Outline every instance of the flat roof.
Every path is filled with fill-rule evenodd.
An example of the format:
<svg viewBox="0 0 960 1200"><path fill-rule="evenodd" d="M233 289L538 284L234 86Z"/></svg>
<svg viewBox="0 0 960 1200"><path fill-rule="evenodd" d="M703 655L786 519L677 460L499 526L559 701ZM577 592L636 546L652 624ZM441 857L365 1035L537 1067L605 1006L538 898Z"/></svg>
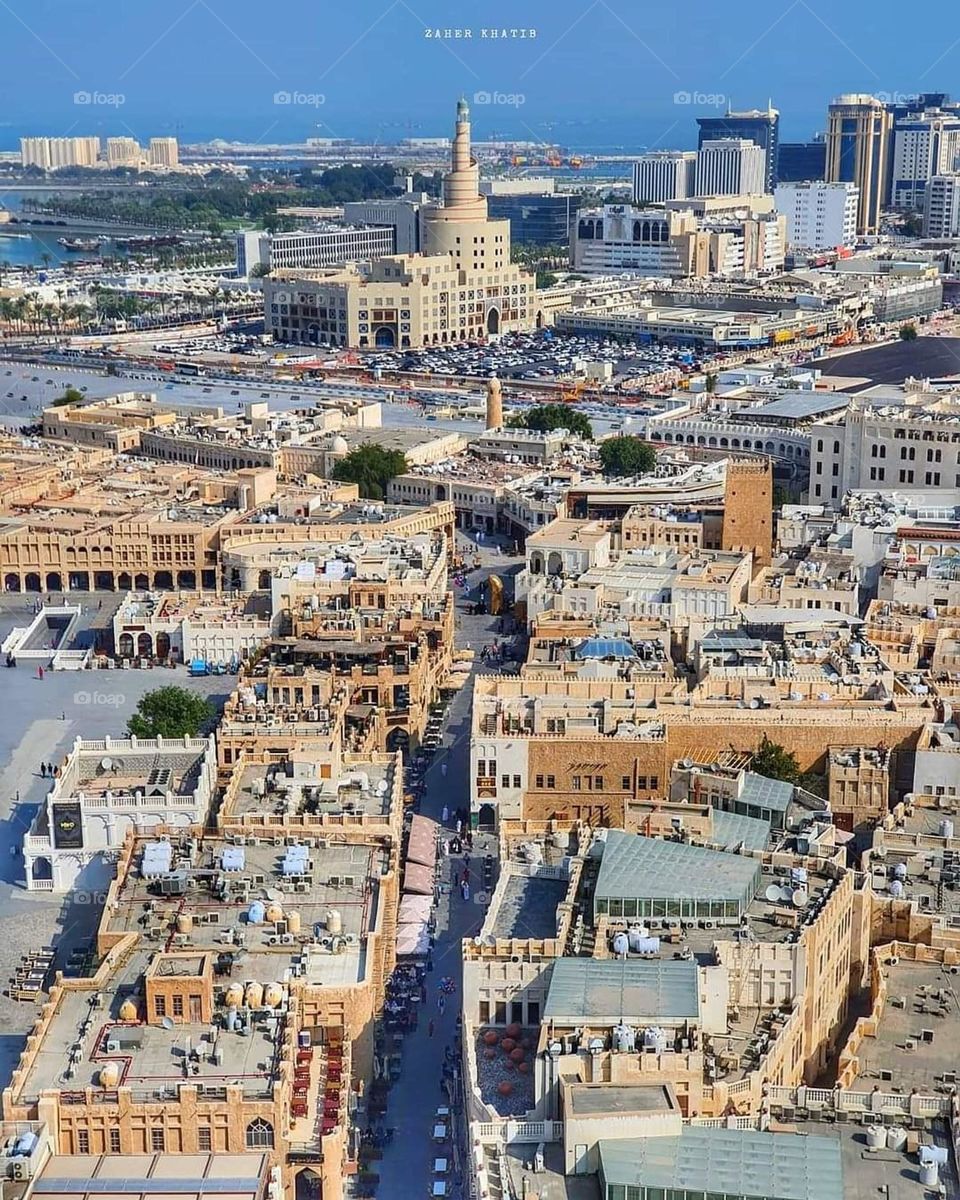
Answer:
<svg viewBox="0 0 960 1200"><path fill-rule="evenodd" d="M491 914L489 932L497 938L538 939L557 937L557 909L566 897L569 885L567 880L538 875L511 873L505 884L501 900L495 912Z"/></svg>
<svg viewBox="0 0 960 1200"><path fill-rule="evenodd" d="M770 1200L844 1200L842 1155L838 1143L833 1138L689 1126L685 1126L679 1136L599 1141L598 1146L602 1173L607 1185L656 1187L740 1196L766 1197Z"/></svg>
<svg viewBox="0 0 960 1200"><path fill-rule="evenodd" d="M955 1048L960 1041L960 1007L956 987L956 977L938 963L900 960L897 965L887 964L883 969L888 981L888 998L874 1036L863 1038L857 1051L862 1076L881 1081L881 1088L886 1087L885 1078L903 1090L916 1089L927 1093L944 1087L943 1073L955 1068ZM890 1072L889 1078L880 1072Z"/></svg>
<svg viewBox="0 0 960 1200"><path fill-rule="evenodd" d="M689 844L650 838L612 829L607 835L594 895L595 899L643 897L661 899L742 900L755 891L761 872L761 866L757 860Z"/></svg>
<svg viewBox="0 0 960 1200"><path fill-rule="evenodd" d="M676 1102L668 1086L656 1084L633 1085L589 1084L576 1083L569 1087L569 1096L573 1115L580 1116L612 1113L621 1114L640 1114L674 1112L678 1111Z"/></svg>
<svg viewBox="0 0 960 1200"><path fill-rule="evenodd" d="M54 1200L80 1200L83 1196L98 1200L113 1195L136 1198L179 1196L187 1200L213 1194L228 1200L253 1200L262 1191L262 1183L269 1164L265 1154L170 1154L159 1153L121 1156L109 1155L55 1155L48 1160L33 1185L33 1193Z"/></svg>
<svg viewBox="0 0 960 1200"><path fill-rule="evenodd" d="M661 1020L678 1022L698 1020L699 1016L699 990L698 967L694 961L568 958L558 960L553 967L544 1010L544 1019L564 1025L594 1024L601 1025L617 1025L622 1020L630 1024L640 1024Z"/></svg>

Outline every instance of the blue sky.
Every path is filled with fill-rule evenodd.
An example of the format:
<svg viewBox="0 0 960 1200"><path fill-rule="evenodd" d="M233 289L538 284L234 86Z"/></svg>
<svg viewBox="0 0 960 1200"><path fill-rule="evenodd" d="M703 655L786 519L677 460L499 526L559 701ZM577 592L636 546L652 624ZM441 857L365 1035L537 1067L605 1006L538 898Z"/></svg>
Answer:
<svg viewBox="0 0 960 1200"><path fill-rule="evenodd" d="M826 104L834 93L859 90L891 94L943 90L960 94L960 34L954 5L932 0L914 22L903 4L799 0L735 3L622 0L460 0L289 0L277 5L261 0L0 0L0 144L11 146L25 133L178 134L185 140L216 136L266 142L325 136L397 137L448 134L456 95L482 99L472 105L477 136L499 133L581 147L684 147L695 143L695 116L734 106L762 106L770 97L782 115L782 137L799 141L823 125ZM484 38L484 29L533 30L532 37ZM459 29L471 37L430 37L426 31Z"/></svg>

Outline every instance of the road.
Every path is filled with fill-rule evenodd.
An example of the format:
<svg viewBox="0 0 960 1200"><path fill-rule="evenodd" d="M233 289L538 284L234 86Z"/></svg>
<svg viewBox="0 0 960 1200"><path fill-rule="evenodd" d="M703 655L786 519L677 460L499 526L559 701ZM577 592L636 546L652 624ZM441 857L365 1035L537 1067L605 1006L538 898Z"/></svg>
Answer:
<svg viewBox="0 0 960 1200"><path fill-rule="evenodd" d="M485 896L472 887L470 901L463 901L455 886L440 897L436 909L436 931L426 1008L415 1031L406 1036L401 1077L391 1090L385 1124L395 1130L392 1143L386 1147L379 1167L381 1181L380 1194L392 1200L423 1200L431 1194L434 1158L453 1156L450 1142L439 1146L432 1141L433 1117L438 1106L448 1104L441 1086L445 1047L454 1048L462 996L462 939L476 935L486 914ZM440 821L444 805L452 812L459 807L469 808L469 738L473 672L449 706L441 745L426 775L427 788L419 811ZM497 637L497 617L467 615L461 593L458 596L456 644L477 650ZM500 573L517 560L505 558L486 546L480 546L482 568L467 578L473 589L492 569ZM460 1144L457 1161L462 1167L449 1175L455 1200L466 1194L462 1172L464 1138L462 1105L455 1113ZM443 1013L438 1010L439 980L446 975L455 979L456 993L447 1000ZM478 861L486 852L496 856L496 838L475 836L472 858ZM443 884L451 883L451 865L448 859L443 868ZM476 884L479 872L471 867L471 883ZM432 1037L429 1032L429 1020L435 1025ZM475 546L458 535L463 545ZM452 833L452 816L446 831Z"/></svg>

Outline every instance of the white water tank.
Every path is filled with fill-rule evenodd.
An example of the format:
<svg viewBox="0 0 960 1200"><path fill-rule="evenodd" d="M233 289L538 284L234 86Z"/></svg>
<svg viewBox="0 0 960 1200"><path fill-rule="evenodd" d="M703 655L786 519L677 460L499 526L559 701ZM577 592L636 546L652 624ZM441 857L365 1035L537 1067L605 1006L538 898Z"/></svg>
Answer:
<svg viewBox="0 0 960 1200"><path fill-rule="evenodd" d="M939 835L944 838L953 838L954 834L954 821L947 819L942 819L939 824Z"/></svg>
<svg viewBox="0 0 960 1200"><path fill-rule="evenodd" d="M615 934L612 940L612 950L616 956L622 958L626 956L630 948L630 942L627 934L621 931Z"/></svg>
<svg viewBox="0 0 960 1200"><path fill-rule="evenodd" d="M880 1126L870 1126L867 1130L867 1144L869 1149L876 1149L885 1148L886 1144L886 1130Z"/></svg>
<svg viewBox="0 0 960 1200"><path fill-rule="evenodd" d="M902 1151L906 1145L907 1139L907 1133L905 1129L895 1126L889 1128L887 1132L887 1145L888 1149L896 1151Z"/></svg>
<svg viewBox="0 0 960 1200"><path fill-rule="evenodd" d="M613 1028L613 1043L616 1050L621 1053L631 1053L635 1050L636 1037L635 1030L630 1026L622 1023Z"/></svg>
<svg viewBox="0 0 960 1200"><path fill-rule="evenodd" d="M905 863L897 863L893 868L893 875L896 880L903 881L907 878L907 869Z"/></svg>
<svg viewBox="0 0 960 1200"><path fill-rule="evenodd" d="M325 927L329 935L339 935L342 931L342 915L339 910L331 909L325 913Z"/></svg>
<svg viewBox="0 0 960 1200"><path fill-rule="evenodd" d="M922 1162L919 1173L920 1183L926 1188L933 1188L937 1186L938 1182L938 1165L934 1162Z"/></svg>
<svg viewBox="0 0 960 1200"><path fill-rule="evenodd" d="M899 879L894 879L890 884L889 889L891 896L895 898L903 898L905 890L904 885Z"/></svg>
<svg viewBox="0 0 960 1200"><path fill-rule="evenodd" d="M664 1030L659 1027L649 1027L644 1030L643 1039L643 1050L650 1052L655 1052L660 1055L665 1052L667 1047L667 1036Z"/></svg>

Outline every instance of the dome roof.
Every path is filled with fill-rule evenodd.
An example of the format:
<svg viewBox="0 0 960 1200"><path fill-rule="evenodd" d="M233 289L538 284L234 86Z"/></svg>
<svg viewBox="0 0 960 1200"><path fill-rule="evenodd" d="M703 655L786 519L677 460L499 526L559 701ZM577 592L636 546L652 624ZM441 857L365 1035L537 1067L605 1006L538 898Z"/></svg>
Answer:
<svg viewBox="0 0 960 1200"><path fill-rule="evenodd" d="M338 434L333 439L331 445L331 449L333 453L342 454L347 454L349 451L349 446L347 441L343 436Z"/></svg>

